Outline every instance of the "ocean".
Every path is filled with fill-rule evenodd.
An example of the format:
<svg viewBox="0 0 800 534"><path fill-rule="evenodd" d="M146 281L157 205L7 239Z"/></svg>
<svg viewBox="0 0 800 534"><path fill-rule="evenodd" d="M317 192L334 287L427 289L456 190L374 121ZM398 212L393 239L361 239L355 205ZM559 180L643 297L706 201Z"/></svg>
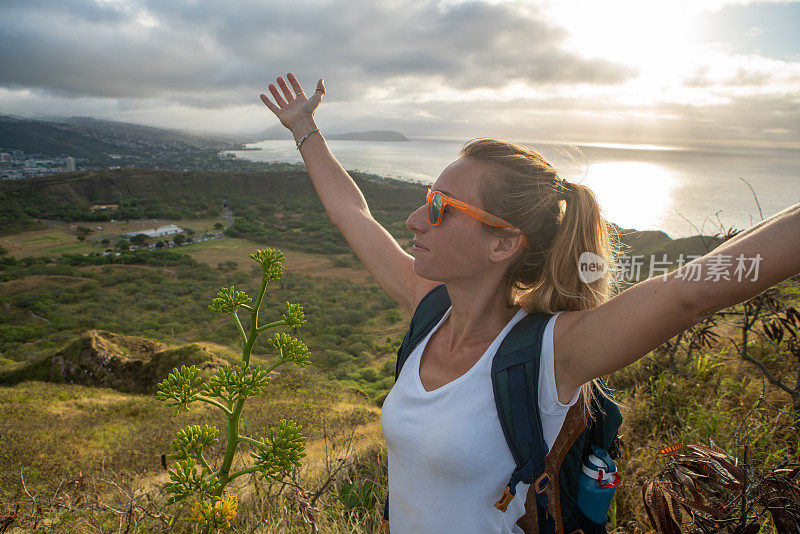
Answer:
<svg viewBox="0 0 800 534"><path fill-rule="evenodd" d="M701 149L639 145L587 144L570 146L531 142L526 144L538 150L556 167L563 178L588 186L595 192L606 219L624 228L662 231L674 239L699 234L710 235L731 227L742 230L800 201L800 150L778 149L707 148ZM456 158L460 148L467 139L432 137L414 137L408 142L327 141L333 153L346 169L431 185L444 168ZM291 140L270 140L251 144L247 147L261 149L234 152L241 159L303 163Z"/></svg>

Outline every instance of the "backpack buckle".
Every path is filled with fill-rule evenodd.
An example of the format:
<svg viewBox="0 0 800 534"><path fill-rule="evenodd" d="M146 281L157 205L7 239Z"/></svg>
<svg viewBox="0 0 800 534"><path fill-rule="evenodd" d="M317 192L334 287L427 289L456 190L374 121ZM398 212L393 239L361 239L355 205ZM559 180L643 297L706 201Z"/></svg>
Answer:
<svg viewBox="0 0 800 534"><path fill-rule="evenodd" d="M545 472L532 484L537 493L540 494L545 491L550 482L550 476Z"/></svg>
<svg viewBox="0 0 800 534"><path fill-rule="evenodd" d="M501 497L494 505L494 507L505 513L509 504L514 497L514 495L510 493L510 489L507 485L504 489L503 495Z"/></svg>

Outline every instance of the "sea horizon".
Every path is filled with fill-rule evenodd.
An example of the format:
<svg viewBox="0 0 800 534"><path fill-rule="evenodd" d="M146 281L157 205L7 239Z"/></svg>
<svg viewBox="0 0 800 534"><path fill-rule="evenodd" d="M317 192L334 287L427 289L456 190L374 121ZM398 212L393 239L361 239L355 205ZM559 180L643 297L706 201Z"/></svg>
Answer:
<svg viewBox="0 0 800 534"><path fill-rule="evenodd" d="M800 150L782 147L745 147L729 145L704 145L698 146L609 143L564 143L526 140L514 140L538 151L557 168L562 178L588 186L594 191L606 219L625 229L662 231L674 240L699 234L710 235L733 228L743 230L800 201ZM347 170L429 185L433 183L444 168L458 157L458 151L468 138L436 136L408 136L409 142L393 142L326 140L334 155ZM261 141L245 145L251 150L233 151L238 158L256 161L303 163L291 139Z"/></svg>

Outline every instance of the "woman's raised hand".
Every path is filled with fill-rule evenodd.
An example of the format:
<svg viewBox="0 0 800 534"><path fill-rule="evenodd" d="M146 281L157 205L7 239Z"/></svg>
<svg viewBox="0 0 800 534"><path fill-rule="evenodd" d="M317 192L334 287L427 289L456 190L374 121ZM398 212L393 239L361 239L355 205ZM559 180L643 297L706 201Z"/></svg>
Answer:
<svg viewBox="0 0 800 534"><path fill-rule="evenodd" d="M315 93L308 99L304 93L301 85L292 73L288 73L287 78L292 87L290 88L282 77L277 77L277 83L281 91L273 84L269 84L268 88L277 104L273 104L265 94L260 94L261 101L279 118L281 123L290 130L313 116L315 110L321 102L322 95L325 93L324 80L320 79L317 84Z"/></svg>

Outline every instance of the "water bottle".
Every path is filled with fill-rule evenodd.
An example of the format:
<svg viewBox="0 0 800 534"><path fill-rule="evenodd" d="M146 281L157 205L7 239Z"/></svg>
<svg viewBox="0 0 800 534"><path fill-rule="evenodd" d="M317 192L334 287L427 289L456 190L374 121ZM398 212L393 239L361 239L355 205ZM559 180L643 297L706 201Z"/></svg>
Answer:
<svg viewBox="0 0 800 534"><path fill-rule="evenodd" d="M587 518L596 523L605 524L607 519L607 513L619 479L617 467L606 451L592 444L592 453L583 459L579 479L577 501L578 506Z"/></svg>

